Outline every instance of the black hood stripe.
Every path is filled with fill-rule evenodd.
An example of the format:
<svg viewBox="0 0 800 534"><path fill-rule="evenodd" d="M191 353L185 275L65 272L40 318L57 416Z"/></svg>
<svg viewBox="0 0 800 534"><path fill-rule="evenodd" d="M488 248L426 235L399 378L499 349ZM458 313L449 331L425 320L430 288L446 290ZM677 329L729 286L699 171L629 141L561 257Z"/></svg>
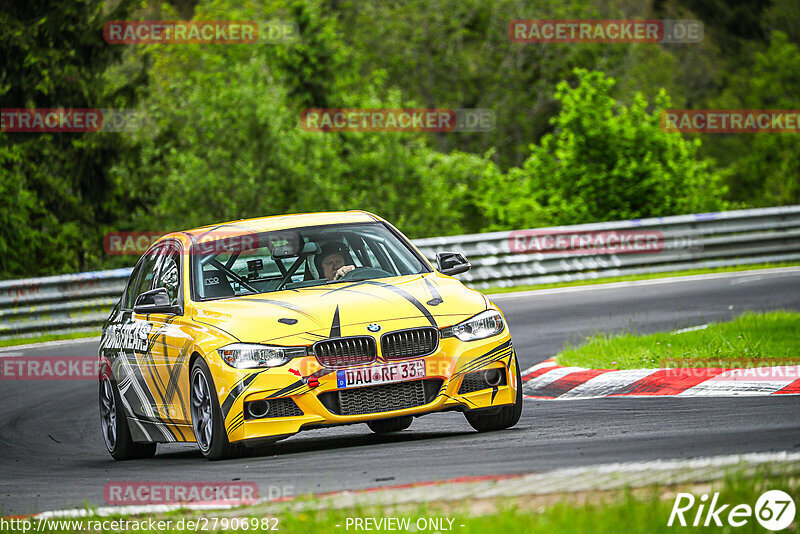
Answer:
<svg viewBox="0 0 800 534"><path fill-rule="evenodd" d="M428 309L423 306L422 303L413 296L404 290L392 285L375 281L364 281L365 284L373 285L378 287L382 287L392 291L404 298L416 307L428 320L433 327L438 328L438 326L433 316Z"/></svg>
<svg viewBox="0 0 800 534"><path fill-rule="evenodd" d="M339 310L339 306L337 304L333 318L331 327L329 337L333 338L337 338L341 337L341 330Z"/></svg>

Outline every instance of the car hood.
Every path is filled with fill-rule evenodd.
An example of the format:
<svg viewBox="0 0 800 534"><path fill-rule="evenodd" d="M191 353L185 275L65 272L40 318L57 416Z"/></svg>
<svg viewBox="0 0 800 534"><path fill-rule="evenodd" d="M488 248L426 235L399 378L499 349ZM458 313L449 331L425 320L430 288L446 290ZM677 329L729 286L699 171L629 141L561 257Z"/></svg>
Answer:
<svg viewBox="0 0 800 534"><path fill-rule="evenodd" d="M244 342L274 343L281 345L308 345L325 338L371 334L365 327L373 323L380 326L379 334L394 330L422 326L434 326L438 328L455 324L488 308L488 301L481 293L467 288L454 278L436 273L351 282L246 296L207 302L195 303L193 317L195 321L222 329Z"/></svg>

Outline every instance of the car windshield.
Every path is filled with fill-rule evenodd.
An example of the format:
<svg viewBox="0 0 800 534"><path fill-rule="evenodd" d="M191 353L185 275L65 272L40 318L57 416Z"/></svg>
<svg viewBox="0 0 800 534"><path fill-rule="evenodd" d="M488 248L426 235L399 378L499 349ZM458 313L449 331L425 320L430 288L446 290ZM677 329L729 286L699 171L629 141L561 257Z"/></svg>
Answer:
<svg viewBox="0 0 800 534"><path fill-rule="evenodd" d="M346 282L424 273L430 270L404 240L381 223L352 224L309 227L227 237L203 237L191 249L193 294L196 300L209 300Z"/></svg>

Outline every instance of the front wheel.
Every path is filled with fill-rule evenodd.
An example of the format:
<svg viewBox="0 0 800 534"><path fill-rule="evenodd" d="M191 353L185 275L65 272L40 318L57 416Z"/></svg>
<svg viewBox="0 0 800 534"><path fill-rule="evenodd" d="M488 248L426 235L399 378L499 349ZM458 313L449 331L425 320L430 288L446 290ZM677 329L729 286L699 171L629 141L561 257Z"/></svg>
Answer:
<svg viewBox="0 0 800 534"><path fill-rule="evenodd" d="M241 455L242 449L239 444L231 444L228 440L223 421L219 402L208 365L202 358L198 358L192 366L191 377L191 409L192 425L196 441L203 455L210 460L217 460L235 457Z"/></svg>
<svg viewBox="0 0 800 534"><path fill-rule="evenodd" d="M99 399L102 433L108 451L114 459L120 461L152 457L156 453L157 443L133 442L119 391L115 381L109 376L102 376L99 387Z"/></svg>
<svg viewBox="0 0 800 534"><path fill-rule="evenodd" d="M512 405L503 407L497 412L490 414L485 414L465 412L465 416L469 424L476 430L480 432L492 431L504 429L512 427L517 424L521 416L523 401L521 375L518 362L515 357L517 391L515 403Z"/></svg>

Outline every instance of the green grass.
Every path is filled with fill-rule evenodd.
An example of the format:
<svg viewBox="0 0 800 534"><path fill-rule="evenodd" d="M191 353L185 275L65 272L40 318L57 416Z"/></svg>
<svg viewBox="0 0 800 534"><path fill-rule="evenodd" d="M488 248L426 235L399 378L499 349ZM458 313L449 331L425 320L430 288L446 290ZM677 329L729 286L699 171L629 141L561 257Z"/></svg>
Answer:
<svg viewBox="0 0 800 534"><path fill-rule="evenodd" d="M135 532L195 532L186 528L179 530L173 526L182 519L186 521L205 517L209 531L215 519L218 528L226 517L228 528L215 530L240 533L246 530L230 528L232 518L254 520L258 523L269 517L278 518L277 531L290 534L306 534L364 532L347 527L349 518L407 518L413 523L422 518L452 518L452 533L457 534L556 534L587 533L598 534L695 532L692 527L667 526L677 491L690 492L697 498L695 506L683 516L692 524L701 495L719 492L718 505L730 504L720 518L725 523L728 511L735 505L744 504L754 507L758 498L764 491L778 489L795 496L800 492L800 479L788 475L775 477L734 475L709 484L688 484L675 487L652 487L633 490L570 493L509 498L487 499L389 507L375 507L302 511L289 508L277 511L273 505L216 512L198 512L182 511L152 516L153 521L171 519L173 527L164 530L143 528ZM753 517L749 517L746 525L737 528L701 527L702 532L764 533L764 529ZM47 532L81 532L77 525L60 529L51 523ZM784 533L798 532L800 521L798 517ZM91 529L93 522L106 517L82 519L82 525ZM131 517L116 516L131 521L141 521L145 516ZM1 532L23 532L6 527ZM264 530L248 528L249 532L260 532ZM101 532L108 533L116 530L106 528ZM433 532L428 529L415 532Z"/></svg>
<svg viewBox="0 0 800 534"><path fill-rule="evenodd" d="M0 340L0 347L24 345L49 341L74 339L78 339L90 337L95 337L100 335L100 331L99 329L95 331L91 331L63 334L47 334L34 337L25 337Z"/></svg>
<svg viewBox="0 0 800 534"><path fill-rule="evenodd" d="M590 338L583 345L576 347L567 346L555 359L559 365L604 369L624 369L668 367L715 367L730 368L775 365L800 365L800 313L785 311L762 313L747 312L730 322L713 323L702 329L683 332L669 332L644 335L625 334L621 335L597 335Z"/></svg>
<svg viewBox="0 0 800 534"><path fill-rule="evenodd" d="M788 262L784 263L770 263L714 268L697 269L647 274L597 278L585 280L579 280L532 285L523 285L511 287L494 287L482 290L484 294L495 294L516 292L532 290L591 285L619 282L656 279L663 278L727 272L736 272L796 266L800 264L795 262Z"/></svg>

